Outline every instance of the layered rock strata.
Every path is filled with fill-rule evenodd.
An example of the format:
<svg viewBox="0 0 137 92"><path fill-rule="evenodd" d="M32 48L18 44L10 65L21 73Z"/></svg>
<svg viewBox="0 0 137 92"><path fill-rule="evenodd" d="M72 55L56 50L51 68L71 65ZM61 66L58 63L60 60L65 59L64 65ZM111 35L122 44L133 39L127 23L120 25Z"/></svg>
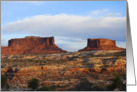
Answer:
<svg viewBox="0 0 137 92"><path fill-rule="evenodd" d="M52 53L60 53L65 52L67 51L63 50L56 45L54 39L54 37L41 37L29 36L24 38L18 39L12 39L8 41L8 47L3 47L2 45L1 50L1 54L5 54L6 55L11 54L15 55L20 54L37 54Z"/></svg>
<svg viewBox="0 0 137 92"><path fill-rule="evenodd" d="M87 51L100 50L124 50L124 49L116 46L116 42L114 40L108 39L101 39L103 38L97 39L93 39L89 38L87 43L87 47L84 48L78 51Z"/></svg>

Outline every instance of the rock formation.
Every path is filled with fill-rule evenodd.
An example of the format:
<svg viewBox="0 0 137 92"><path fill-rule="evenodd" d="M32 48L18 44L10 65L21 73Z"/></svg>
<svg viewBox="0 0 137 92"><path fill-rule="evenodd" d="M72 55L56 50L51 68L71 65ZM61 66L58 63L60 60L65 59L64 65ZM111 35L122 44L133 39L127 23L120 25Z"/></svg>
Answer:
<svg viewBox="0 0 137 92"><path fill-rule="evenodd" d="M41 37L29 36L24 38L18 39L12 39L8 41L8 47L3 47L2 45L1 50L1 54L5 54L6 55L11 54L15 55L20 54L37 54L52 53L58 53L67 52L61 49L55 44L54 37Z"/></svg>
<svg viewBox="0 0 137 92"><path fill-rule="evenodd" d="M98 38L100 39L93 39L89 38L87 43L87 47L85 47L85 48L78 51L87 51L100 50L123 50L123 48L120 48L116 46L116 42L114 40L106 39Z"/></svg>

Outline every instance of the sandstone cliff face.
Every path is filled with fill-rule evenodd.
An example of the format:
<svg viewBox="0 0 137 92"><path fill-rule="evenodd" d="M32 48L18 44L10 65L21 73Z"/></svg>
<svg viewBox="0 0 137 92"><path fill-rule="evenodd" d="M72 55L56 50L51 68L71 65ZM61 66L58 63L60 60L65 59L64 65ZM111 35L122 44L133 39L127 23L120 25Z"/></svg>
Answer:
<svg viewBox="0 0 137 92"><path fill-rule="evenodd" d="M79 50L80 51L86 51L99 50L123 50L123 48L120 48L116 46L116 42L113 40L108 39L104 39L100 38L102 39L88 39L87 45L88 46L83 49Z"/></svg>
<svg viewBox="0 0 137 92"><path fill-rule="evenodd" d="M24 38L18 39L13 39L9 40L8 45L8 47L3 47L2 45L1 50L1 54L7 54L5 55L10 54L37 54L52 53L56 53L67 52L61 49L55 44L54 37L42 37L44 38L40 37L29 36Z"/></svg>

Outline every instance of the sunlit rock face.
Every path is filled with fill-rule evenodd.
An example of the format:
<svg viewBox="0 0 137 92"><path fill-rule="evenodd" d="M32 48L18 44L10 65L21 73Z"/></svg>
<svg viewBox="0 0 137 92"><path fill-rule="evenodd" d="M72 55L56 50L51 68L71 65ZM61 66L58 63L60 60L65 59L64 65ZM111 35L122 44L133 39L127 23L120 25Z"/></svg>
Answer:
<svg viewBox="0 0 137 92"><path fill-rule="evenodd" d="M103 39L101 38L97 39L93 39L89 38L87 43L87 47L84 48L78 51L87 51L100 50L123 50L123 48L120 48L116 46L116 42L114 40L108 39Z"/></svg>
<svg viewBox="0 0 137 92"><path fill-rule="evenodd" d="M55 44L54 37L39 37L31 36L27 36L27 37L19 39L12 39L8 41L8 47L3 47L2 45L1 50L1 54L7 54L5 55L10 54L16 54L14 55L21 54L37 54L52 53L58 53L67 52L65 51L60 48Z"/></svg>

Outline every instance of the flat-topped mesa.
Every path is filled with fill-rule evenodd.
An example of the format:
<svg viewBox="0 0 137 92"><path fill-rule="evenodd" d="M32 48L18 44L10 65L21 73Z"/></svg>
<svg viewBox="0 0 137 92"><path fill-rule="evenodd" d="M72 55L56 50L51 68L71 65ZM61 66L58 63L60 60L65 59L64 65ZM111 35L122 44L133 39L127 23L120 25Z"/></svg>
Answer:
<svg viewBox="0 0 137 92"><path fill-rule="evenodd" d="M55 43L54 37L40 37L30 36L26 36L28 37L17 39L12 39L8 41L8 47L0 47L2 48L1 50L1 54L7 54L5 55L10 54L17 54L15 55L20 54L37 54L52 53L58 53L67 52L63 50L58 47Z"/></svg>
<svg viewBox="0 0 137 92"><path fill-rule="evenodd" d="M45 46L43 47L49 46L53 46L57 47L55 44L54 37L41 37L29 36L24 38L18 39L13 39L9 40L8 45L8 47L19 48L24 47L28 48L32 48L38 46Z"/></svg>
<svg viewBox="0 0 137 92"><path fill-rule="evenodd" d="M114 40L108 39L99 38L97 39L93 39L89 38L87 43L87 47L85 47L85 48L78 51L87 51L100 50L125 50L122 48L120 48L116 46L116 42Z"/></svg>

